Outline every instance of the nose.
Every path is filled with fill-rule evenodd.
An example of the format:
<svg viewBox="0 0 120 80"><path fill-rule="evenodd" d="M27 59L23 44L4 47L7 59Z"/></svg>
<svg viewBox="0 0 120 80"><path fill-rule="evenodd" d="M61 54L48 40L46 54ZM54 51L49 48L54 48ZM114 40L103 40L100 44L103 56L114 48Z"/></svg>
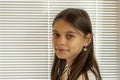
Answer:
<svg viewBox="0 0 120 80"><path fill-rule="evenodd" d="M59 38L57 41L57 45L64 45L66 43L64 38Z"/></svg>

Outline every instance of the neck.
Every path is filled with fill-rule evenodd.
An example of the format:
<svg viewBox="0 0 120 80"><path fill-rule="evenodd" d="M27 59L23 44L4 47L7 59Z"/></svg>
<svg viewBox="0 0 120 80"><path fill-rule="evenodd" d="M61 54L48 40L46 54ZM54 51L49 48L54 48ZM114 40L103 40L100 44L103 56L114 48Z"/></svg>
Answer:
<svg viewBox="0 0 120 80"><path fill-rule="evenodd" d="M67 60L67 64L69 68L70 68L73 62L72 60L68 59Z"/></svg>

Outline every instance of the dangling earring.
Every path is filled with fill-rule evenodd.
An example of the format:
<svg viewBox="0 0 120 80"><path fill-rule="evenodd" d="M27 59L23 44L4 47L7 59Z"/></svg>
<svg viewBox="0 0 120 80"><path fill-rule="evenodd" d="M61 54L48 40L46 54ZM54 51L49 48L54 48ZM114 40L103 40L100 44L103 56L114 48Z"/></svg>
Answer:
<svg viewBox="0 0 120 80"><path fill-rule="evenodd" d="M84 46L83 49L85 51L87 51L87 46Z"/></svg>
<svg viewBox="0 0 120 80"><path fill-rule="evenodd" d="M84 51L87 51L87 43L83 48Z"/></svg>

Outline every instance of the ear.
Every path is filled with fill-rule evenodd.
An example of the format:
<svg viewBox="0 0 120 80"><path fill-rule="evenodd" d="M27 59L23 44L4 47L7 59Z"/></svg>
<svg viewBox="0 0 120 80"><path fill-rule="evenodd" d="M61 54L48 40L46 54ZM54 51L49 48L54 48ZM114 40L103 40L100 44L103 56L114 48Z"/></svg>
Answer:
<svg viewBox="0 0 120 80"><path fill-rule="evenodd" d="M85 46L87 46L91 43L92 37L93 37L91 33L90 33L86 35L85 40Z"/></svg>

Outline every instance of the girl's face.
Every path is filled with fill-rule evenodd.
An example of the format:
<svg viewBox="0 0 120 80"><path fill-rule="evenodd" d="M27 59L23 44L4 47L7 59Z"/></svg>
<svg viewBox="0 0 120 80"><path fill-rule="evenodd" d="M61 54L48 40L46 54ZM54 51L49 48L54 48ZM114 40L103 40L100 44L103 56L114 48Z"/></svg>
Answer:
<svg viewBox="0 0 120 80"><path fill-rule="evenodd" d="M53 38L52 36L53 47L58 58L63 59L69 60L73 60L81 51L83 48L84 45L85 47L85 40L83 36L84 36L82 32L76 29L69 23L64 20L60 19L56 21L53 27Z"/></svg>

